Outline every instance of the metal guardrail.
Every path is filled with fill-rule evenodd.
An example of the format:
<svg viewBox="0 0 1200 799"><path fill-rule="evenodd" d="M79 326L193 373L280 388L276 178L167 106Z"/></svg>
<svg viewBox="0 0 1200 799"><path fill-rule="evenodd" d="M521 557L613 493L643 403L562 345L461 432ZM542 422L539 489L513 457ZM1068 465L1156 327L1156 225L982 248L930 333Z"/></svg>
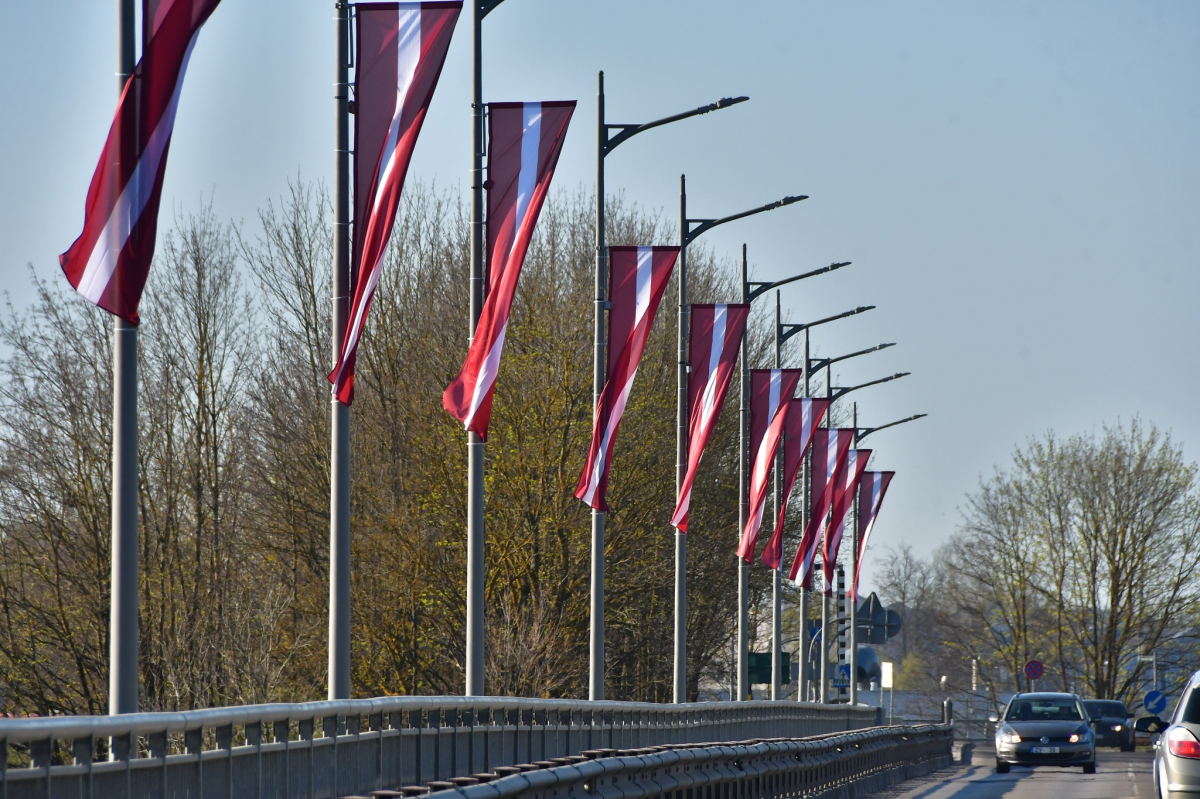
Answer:
<svg viewBox="0 0 1200 799"><path fill-rule="evenodd" d="M622 752L593 752L594 759L578 758L579 762L535 770L501 769L496 773L431 786L443 788L429 795L431 799L648 799L659 796L694 797L753 797L763 799L778 797L855 797L951 765L952 730L943 724L913 727L887 727L801 740L750 741L741 743L673 746Z"/></svg>
<svg viewBox="0 0 1200 799"><path fill-rule="evenodd" d="M171 713L0 719L0 799L150 799L325 799L490 772L495 767L552 760L596 749L627 749L674 744L808 736L867 727L876 723L876 708L788 702L701 703L672 705L476 697L393 697L380 699L249 706Z"/></svg>

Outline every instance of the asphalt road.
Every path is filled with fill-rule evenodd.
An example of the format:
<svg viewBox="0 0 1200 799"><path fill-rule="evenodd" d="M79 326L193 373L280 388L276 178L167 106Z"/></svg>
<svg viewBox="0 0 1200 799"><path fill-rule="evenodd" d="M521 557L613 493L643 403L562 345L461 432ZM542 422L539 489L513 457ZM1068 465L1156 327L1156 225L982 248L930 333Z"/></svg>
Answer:
<svg viewBox="0 0 1200 799"><path fill-rule="evenodd" d="M1014 766L1009 774L997 775L994 769L994 753L990 750L977 751L970 765L959 765L922 778L907 781L889 790L872 795L871 799L1009 799L1154 799L1152 775L1152 751L1124 753L1111 749L1099 749L1097 755L1097 774L1084 776L1080 768L1061 769L1051 768L1028 769Z"/></svg>

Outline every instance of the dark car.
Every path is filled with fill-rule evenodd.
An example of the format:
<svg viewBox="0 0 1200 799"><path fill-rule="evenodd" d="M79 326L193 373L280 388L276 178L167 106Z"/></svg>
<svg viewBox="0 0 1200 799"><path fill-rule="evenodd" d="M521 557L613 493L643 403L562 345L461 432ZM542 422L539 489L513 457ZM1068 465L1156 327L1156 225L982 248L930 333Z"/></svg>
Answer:
<svg viewBox="0 0 1200 799"><path fill-rule="evenodd" d="M1091 774L1096 770L1094 736L1082 704L1077 696L1067 693L1028 693L1013 695L1002 717L994 717L997 727L995 740L997 773L1007 773L1011 766L1032 766L1082 767L1084 773Z"/></svg>
<svg viewBox="0 0 1200 799"><path fill-rule="evenodd" d="M1154 741L1154 775L1155 795L1161 799L1192 799L1200 795L1200 670L1190 677L1173 715L1168 721L1155 716L1145 717L1136 720L1137 731L1158 735L1158 739Z"/></svg>
<svg viewBox="0 0 1200 799"><path fill-rule="evenodd" d="M1084 700L1083 705L1089 716L1095 733L1095 746L1117 746L1122 751L1135 751L1134 718L1122 702L1111 700Z"/></svg>

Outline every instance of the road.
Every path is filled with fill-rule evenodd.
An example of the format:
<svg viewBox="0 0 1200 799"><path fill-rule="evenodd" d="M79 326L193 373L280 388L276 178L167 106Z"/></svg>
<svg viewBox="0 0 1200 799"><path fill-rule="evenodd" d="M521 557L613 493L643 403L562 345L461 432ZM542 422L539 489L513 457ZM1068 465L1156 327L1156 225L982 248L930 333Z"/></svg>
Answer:
<svg viewBox="0 0 1200 799"><path fill-rule="evenodd" d="M1100 749L1097 755L1097 774L1085 776L1079 768L1065 769L1048 768L1030 769L1014 767L1009 774L997 775L994 769L994 753L990 750L977 750L970 766L962 765L921 778L907 781L889 790L872 795L871 799L1003 799L1154 799L1152 775L1152 754L1149 750L1125 754L1111 749Z"/></svg>

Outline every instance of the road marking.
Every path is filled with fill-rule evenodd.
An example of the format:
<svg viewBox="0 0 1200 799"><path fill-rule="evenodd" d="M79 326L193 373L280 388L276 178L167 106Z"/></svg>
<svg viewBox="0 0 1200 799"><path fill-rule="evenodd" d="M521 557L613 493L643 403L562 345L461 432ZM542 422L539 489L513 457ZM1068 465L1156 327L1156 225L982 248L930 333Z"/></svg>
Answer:
<svg viewBox="0 0 1200 799"><path fill-rule="evenodd" d="M1139 799L1139 790L1132 762L1127 765L1127 773L1132 787L1134 799Z"/></svg>

